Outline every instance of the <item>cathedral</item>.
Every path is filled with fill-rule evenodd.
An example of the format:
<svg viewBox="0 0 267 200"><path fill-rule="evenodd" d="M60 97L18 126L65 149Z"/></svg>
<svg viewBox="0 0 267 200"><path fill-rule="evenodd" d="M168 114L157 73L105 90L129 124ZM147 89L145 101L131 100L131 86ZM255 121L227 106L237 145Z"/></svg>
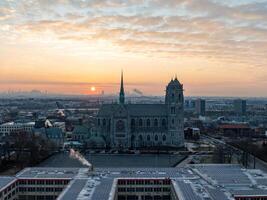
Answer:
<svg viewBox="0 0 267 200"><path fill-rule="evenodd" d="M123 78L123 73L121 79L119 99L119 103L113 104L103 104L100 109L97 116L97 129L98 135L104 138L108 147L115 148L130 148L153 147L167 146L170 147L184 147L184 129L183 125L184 119L183 112L184 114L184 105L183 86L176 77L170 81L166 88L165 103L157 104L131 104L125 102L125 96Z"/></svg>

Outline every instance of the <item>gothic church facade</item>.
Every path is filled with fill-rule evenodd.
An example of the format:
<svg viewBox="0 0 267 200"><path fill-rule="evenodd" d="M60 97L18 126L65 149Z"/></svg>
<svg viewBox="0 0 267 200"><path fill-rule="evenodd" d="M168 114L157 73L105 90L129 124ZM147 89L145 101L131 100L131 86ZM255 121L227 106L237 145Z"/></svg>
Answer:
<svg viewBox="0 0 267 200"><path fill-rule="evenodd" d="M112 148L131 148L154 147L164 146L179 147L184 147L184 104L183 85L179 82L177 78L171 80L166 88L165 103L159 104L135 104L125 103L125 97L123 79L123 73L121 77L120 93L119 98L119 103L115 104L103 104L100 109L97 116L97 133L104 138L106 145Z"/></svg>

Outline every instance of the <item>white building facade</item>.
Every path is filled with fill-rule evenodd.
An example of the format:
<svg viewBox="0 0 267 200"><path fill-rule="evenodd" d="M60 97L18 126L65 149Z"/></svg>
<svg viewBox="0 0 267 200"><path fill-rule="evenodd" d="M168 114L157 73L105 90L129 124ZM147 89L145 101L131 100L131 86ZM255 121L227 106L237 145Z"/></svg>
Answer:
<svg viewBox="0 0 267 200"><path fill-rule="evenodd" d="M32 132L34 128L35 124L35 122L20 123L12 122L8 122L10 123L5 123L1 125L0 126L0 136L3 136L10 135L11 132L18 131Z"/></svg>

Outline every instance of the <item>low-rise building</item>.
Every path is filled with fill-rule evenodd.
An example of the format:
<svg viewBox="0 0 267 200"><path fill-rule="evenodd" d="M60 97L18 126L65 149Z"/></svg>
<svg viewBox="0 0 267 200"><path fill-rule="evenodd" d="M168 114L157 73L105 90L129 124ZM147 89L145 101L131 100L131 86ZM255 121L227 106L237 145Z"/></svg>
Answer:
<svg viewBox="0 0 267 200"><path fill-rule="evenodd" d="M18 131L32 132L33 129L35 125L35 122L19 123L13 122L10 122L2 124L0 126L0 136L3 136L10 135L11 132Z"/></svg>
<svg viewBox="0 0 267 200"><path fill-rule="evenodd" d="M219 132L225 136L230 137L247 137L252 135L252 131L249 125L250 124L244 123L230 123L226 124L222 124L218 126Z"/></svg>
<svg viewBox="0 0 267 200"><path fill-rule="evenodd" d="M242 169L239 165L223 164L202 164L198 165L191 165L181 168L95 168L97 169L87 168L27 168L20 172L15 177L0 177L0 199L6 200L15 199L44 199L73 200L77 199L98 200L137 200L141 199L146 200L202 200L206 199L213 200L252 200L267 199L267 174L255 169Z"/></svg>
<svg viewBox="0 0 267 200"><path fill-rule="evenodd" d="M184 130L185 139L199 139L200 137L200 129L198 128L190 127L186 127Z"/></svg>
<svg viewBox="0 0 267 200"><path fill-rule="evenodd" d="M51 125L54 126L52 127L59 128L64 132L66 131L66 127L65 122L55 122Z"/></svg>
<svg viewBox="0 0 267 200"><path fill-rule="evenodd" d="M65 139L65 137L64 133L61 128L54 127L50 127L48 128L44 128L34 129L34 133L41 136L46 139L52 142L58 148L63 148Z"/></svg>
<svg viewBox="0 0 267 200"><path fill-rule="evenodd" d="M81 143L86 143L89 139L91 135L90 132L90 128L88 126L82 125L75 125L71 135L71 139L74 141L77 141Z"/></svg>

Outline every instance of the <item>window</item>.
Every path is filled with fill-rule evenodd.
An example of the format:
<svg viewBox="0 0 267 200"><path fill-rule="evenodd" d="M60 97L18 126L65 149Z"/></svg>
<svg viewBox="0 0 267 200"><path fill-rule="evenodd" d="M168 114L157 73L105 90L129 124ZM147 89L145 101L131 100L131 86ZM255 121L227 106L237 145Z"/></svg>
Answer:
<svg viewBox="0 0 267 200"><path fill-rule="evenodd" d="M162 126L165 127L166 127L166 119L162 119Z"/></svg>
<svg viewBox="0 0 267 200"><path fill-rule="evenodd" d="M136 188L136 192L144 192L144 188Z"/></svg>
<svg viewBox="0 0 267 200"><path fill-rule="evenodd" d="M158 136L156 135L155 137L155 141L158 141Z"/></svg>
<svg viewBox="0 0 267 200"><path fill-rule="evenodd" d="M131 127L135 127L135 119L131 119Z"/></svg>
<svg viewBox="0 0 267 200"><path fill-rule="evenodd" d="M138 139L140 140L138 141L142 141L143 139L142 135L139 135Z"/></svg>
<svg viewBox="0 0 267 200"><path fill-rule="evenodd" d="M150 141L150 135L147 136L147 141Z"/></svg>
<svg viewBox="0 0 267 200"><path fill-rule="evenodd" d="M175 107L171 107L171 114L175 114Z"/></svg>
<svg viewBox="0 0 267 200"><path fill-rule="evenodd" d="M153 188L145 188L145 192L153 192Z"/></svg>
<svg viewBox="0 0 267 200"><path fill-rule="evenodd" d="M162 139L164 140L162 141L166 141L166 136L164 134Z"/></svg>
<svg viewBox="0 0 267 200"><path fill-rule="evenodd" d="M155 119L154 122L154 126L157 127L158 125L158 119Z"/></svg>
<svg viewBox="0 0 267 200"><path fill-rule="evenodd" d="M117 132L121 132L125 131L125 126L124 121L120 120L118 120L116 124L116 130Z"/></svg>
<svg viewBox="0 0 267 200"><path fill-rule="evenodd" d="M150 127L150 119L147 119L147 124L146 122L147 127Z"/></svg>
<svg viewBox="0 0 267 200"><path fill-rule="evenodd" d="M139 119L139 126L142 127L143 125L143 120L141 119Z"/></svg>
<svg viewBox="0 0 267 200"><path fill-rule="evenodd" d="M103 122L103 126L106 126L106 119L103 119L102 124Z"/></svg>

